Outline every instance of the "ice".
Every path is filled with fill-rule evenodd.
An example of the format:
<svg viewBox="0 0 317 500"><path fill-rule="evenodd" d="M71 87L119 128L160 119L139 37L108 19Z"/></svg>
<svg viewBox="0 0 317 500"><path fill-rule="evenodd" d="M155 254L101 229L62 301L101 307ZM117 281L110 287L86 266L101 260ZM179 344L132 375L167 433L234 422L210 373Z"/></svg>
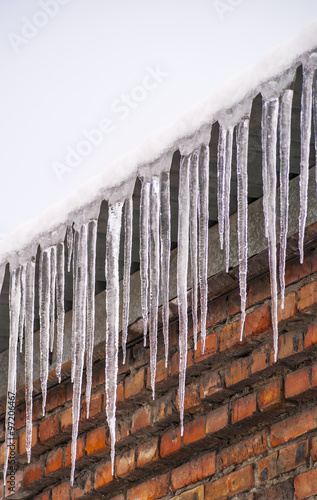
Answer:
<svg viewBox="0 0 317 500"><path fill-rule="evenodd" d="M268 201L267 192L268 188L267 186L268 182L267 175L267 139L265 133L266 128L267 124L267 118L266 114L267 112L267 108L264 104L263 100L262 105L261 133L262 155L262 179L263 199L262 204L263 202L264 225L265 233L265 237L268 238L268 209L267 205Z"/></svg>
<svg viewBox="0 0 317 500"><path fill-rule="evenodd" d="M74 382L74 376L76 364L75 350L77 330L76 321L77 323L77 266L79 238L79 234L77 229L74 234L73 241L73 296L72 319L72 358L71 377L71 381Z"/></svg>
<svg viewBox="0 0 317 500"><path fill-rule="evenodd" d="M279 100L278 97L264 100L263 107L265 119L262 123L264 129L262 132L262 139L264 140L266 155L266 178L267 182L266 187L266 206L268 249L270 277L271 297L271 313L273 329L274 361L277 361L278 343L278 318L277 314L278 310L277 289L276 235L276 157L277 131L279 107Z"/></svg>
<svg viewBox="0 0 317 500"><path fill-rule="evenodd" d="M55 327L55 298L56 276L57 267L56 260L56 246L52 246L51 249L50 271L51 275L50 282L50 351L53 352L54 345Z"/></svg>
<svg viewBox="0 0 317 500"><path fill-rule="evenodd" d="M107 421L109 426L111 441L111 454L112 474L114 474L115 447L116 431L116 398L118 363L119 333L119 261L120 239L122 211L123 203L117 202L109 206L109 212L107 228L106 243L106 310L107 314L106 319L106 352L105 375L106 403L106 409Z"/></svg>
<svg viewBox="0 0 317 500"><path fill-rule="evenodd" d="M64 301L65 285L65 256L64 242L60 242L57 246L57 265L56 288L56 298L57 320L57 336L56 359L56 374L60 384L61 380L61 370L63 354L64 325L65 317Z"/></svg>
<svg viewBox="0 0 317 500"><path fill-rule="evenodd" d="M2 288L4 280L6 267L6 263L2 263L0 266L0 296L1 294Z"/></svg>
<svg viewBox="0 0 317 500"><path fill-rule="evenodd" d="M191 292L192 312L193 330L194 348L197 349L197 336L198 328L197 307L198 285L198 209L199 186L198 177L199 151L197 148L192 154L190 167L189 178L190 200L189 228L190 234L190 251L191 273Z"/></svg>
<svg viewBox="0 0 317 500"><path fill-rule="evenodd" d="M149 218L150 196L150 181L144 178L142 181L141 193L140 208L140 264L141 296L141 305L143 322L144 344L145 347L146 345L148 314L148 277L149 255Z"/></svg>
<svg viewBox="0 0 317 500"><path fill-rule="evenodd" d="M314 71L314 65L312 64L311 58L307 63L303 65L303 76L301 101L300 124L300 179L299 184L300 188L299 192L300 198L299 221L299 243L300 263L303 263L304 257L304 239L307 214L309 165L311 126L312 94L312 87Z"/></svg>
<svg viewBox="0 0 317 500"><path fill-rule="evenodd" d="M224 171L224 231L225 235L224 240L225 248L225 252L226 272L230 271L229 270L230 250L230 198L231 184L232 162L232 155L233 133L233 126L229 126L226 130L226 149Z"/></svg>
<svg viewBox="0 0 317 500"><path fill-rule="evenodd" d="M26 413L26 449L28 462L30 463L31 457L32 431L32 410L33 402L32 398L33 390L33 348L34 326L34 309L35 287L35 262L32 260L26 264L25 268L26 270L26 276L25 299L26 303L25 322L25 391Z"/></svg>
<svg viewBox="0 0 317 500"><path fill-rule="evenodd" d="M20 353L22 353L23 341L23 334L25 318L26 308L26 300L25 295L26 281L25 283L26 277L26 269L25 265L21 265L21 297L20 306L19 327L19 339Z"/></svg>
<svg viewBox="0 0 317 500"><path fill-rule="evenodd" d="M315 171L316 189L317 192L317 71L316 69L314 73L313 84L313 118L314 122L315 140ZM1 274L0 276L0 291L1 289Z"/></svg>
<svg viewBox="0 0 317 500"><path fill-rule="evenodd" d="M70 272L71 266L71 261L73 249L73 230L71 226L67 226L66 236L67 252L67 268L68 272Z"/></svg>
<svg viewBox="0 0 317 500"><path fill-rule="evenodd" d="M237 147L237 182L238 226L238 245L239 267L239 282L241 302L241 322L240 341L242 341L244 328L247 291L247 269L248 247L248 181L247 166L248 144L249 121L249 117L244 117L237 126L237 135L236 139Z"/></svg>
<svg viewBox="0 0 317 500"><path fill-rule="evenodd" d="M199 277L200 299L201 321L201 329L202 351L204 353L206 334L206 324L208 301L208 288L207 275L208 253L208 235L209 213L209 145L202 145L200 149L199 162L199 236L198 249Z"/></svg>
<svg viewBox="0 0 317 500"><path fill-rule="evenodd" d="M86 337L86 396L87 418L89 417L90 403L92 379L93 356L95 323L95 284L96 262L97 225L97 220L91 220L88 224L88 265L87 288L87 314Z"/></svg>
<svg viewBox="0 0 317 500"><path fill-rule="evenodd" d="M21 267L19 267L10 271L10 292L9 290L10 322L9 351L8 372L7 397L6 413L5 448L4 477L4 484L6 484L6 478L8 465L9 447L14 438L14 420L15 408L16 386L17 354L17 349L19 326L20 305L21 297Z"/></svg>
<svg viewBox="0 0 317 500"><path fill-rule="evenodd" d="M220 246L221 250L223 249L224 233L224 198L225 194L224 189L224 175L226 159L226 129L219 125L219 134L217 154L217 193L218 215L218 228L219 232Z"/></svg>
<svg viewBox="0 0 317 500"><path fill-rule="evenodd" d="M130 278L131 266L132 248L133 226L133 201L131 196L125 200L124 209L124 260L123 283L122 317L122 341L123 361L124 365L126 361L126 346L128 334L129 315L130 295Z"/></svg>
<svg viewBox="0 0 317 500"><path fill-rule="evenodd" d="M160 221L161 243L161 287L162 309L162 315L163 333L165 349L165 366L167 367L168 360L169 340L169 284L170 262L171 234L171 220L170 197L170 172L161 172L161 214Z"/></svg>
<svg viewBox="0 0 317 500"><path fill-rule="evenodd" d="M42 395L42 406L43 416L45 415L45 411L47 390L47 383L49 367L49 345L50 335L49 337L50 329L50 290L51 268L50 264L51 256L51 252L50 248L41 251L40 262L40 275L39 298L40 329L40 375Z"/></svg>
<svg viewBox="0 0 317 500"><path fill-rule="evenodd" d="M179 318L179 401L181 432L183 436L184 424L184 408L185 386L187 355L187 336L188 332L187 301L187 274L188 270L189 230L190 197L189 190L189 179L192 155L183 156L182 154L181 158L179 178L178 211L178 243L177 266L177 290Z"/></svg>
<svg viewBox="0 0 317 500"><path fill-rule="evenodd" d="M159 288L160 268L160 213L160 176L154 175L151 182L150 197L150 282L150 323L149 327L150 349L150 363L151 379L152 397L155 398L155 379L156 371L157 349L157 335L158 313Z"/></svg>
<svg viewBox="0 0 317 500"><path fill-rule="evenodd" d="M290 154L291 138L291 118L293 94L293 90L287 89L282 92L280 99L279 124L279 145L280 173L280 242L279 265L279 278L281 294L281 308L284 309L285 279L286 247L287 243L288 223L289 191Z"/></svg>
<svg viewBox="0 0 317 500"><path fill-rule="evenodd" d="M70 480L72 487L74 483L75 466L77 445L78 427L80 417L81 395L84 361L84 357L86 342L86 319L87 297L87 278L88 272L87 259L88 241L88 223L81 225L79 232L78 245L78 251L77 258L74 260L76 268L76 291L77 295L76 302L76 330L74 342L74 355L75 363L73 389L72 412L73 421L72 432L71 455L71 473Z"/></svg>

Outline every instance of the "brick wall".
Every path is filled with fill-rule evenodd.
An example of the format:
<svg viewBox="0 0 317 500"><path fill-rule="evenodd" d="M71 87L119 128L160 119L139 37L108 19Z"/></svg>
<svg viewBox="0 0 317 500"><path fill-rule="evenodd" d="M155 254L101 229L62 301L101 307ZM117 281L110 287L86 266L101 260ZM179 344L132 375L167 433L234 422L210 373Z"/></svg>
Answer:
<svg viewBox="0 0 317 500"><path fill-rule="evenodd" d="M77 448L75 487L69 488L71 457L70 447L72 420L72 384L68 381L48 391L46 417L42 418L40 397L34 400L32 459L31 464L27 464L25 448L25 409L23 405L18 406L16 414L16 445L19 453L16 480L16 493L8 498L30 498L41 500L106 498L117 500L177 499L182 500L223 499L272 500L317 498L317 250L307 251L303 266L296 259L287 264L285 307L279 314L279 354L277 363L273 363L269 278L267 274L249 282L247 312L244 341L239 343L240 324L239 317L240 298L236 290L209 303L208 332L204 356L199 349L194 353L191 331L189 337L184 436L180 436L178 405L178 379L177 318L171 322L169 366L165 369L163 341L159 342L156 378L156 401L152 400L150 386L149 349L143 347L143 339L139 338L127 351L127 365L119 365L116 460L115 477L111 475L109 434L105 419L104 364L101 359L94 367L90 417L86 419L86 408L83 400ZM0 442L4 440L3 417L0 424ZM2 443L0 465L4 459L4 447ZM5 496L0 482L0 500Z"/></svg>

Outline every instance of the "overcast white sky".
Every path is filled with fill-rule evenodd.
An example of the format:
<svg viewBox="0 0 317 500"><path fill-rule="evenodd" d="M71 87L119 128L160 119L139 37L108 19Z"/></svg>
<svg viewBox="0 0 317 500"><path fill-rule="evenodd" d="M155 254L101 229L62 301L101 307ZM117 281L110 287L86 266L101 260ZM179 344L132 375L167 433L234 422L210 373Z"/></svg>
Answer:
<svg viewBox="0 0 317 500"><path fill-rule="evenodd" d="M1 67L0 90L0 163L1 167L0 238L57 201L61 200L91 177L106 170L112 161L141 144L146 137L162 127L172 123L188 109L206 98L232 76L253 65L276 46L295 35L317 16L317 1L311 0L135 0L0 0L0 61Z"/></svg>

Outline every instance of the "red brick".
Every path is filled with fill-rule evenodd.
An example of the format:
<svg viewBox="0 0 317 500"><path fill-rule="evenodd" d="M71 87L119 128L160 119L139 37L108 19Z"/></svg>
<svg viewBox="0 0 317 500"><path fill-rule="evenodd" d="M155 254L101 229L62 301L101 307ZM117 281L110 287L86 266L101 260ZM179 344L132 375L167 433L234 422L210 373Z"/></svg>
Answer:
<svg viewBox="0 0 317 500"><path fill-rule="evenodd" d="M227 309L226 303L228 298L224 297L220 298L212 301L208 303L208 308L206 322L206 328L208 328L226 319L227 315L226 309Z"/></svg>
<svg viewBox="0 0 317 500"><path fill-rule="evenodd" d="M26 409L24 404L21 408L17 408L15 414L15 429L17 430L25 426L25 422L26 422L25 418L26 414ZM41 411L41 415L42 417L42 413Z"/></svg>
<svg viewBox="0 0 317 500"><path fill-rule="evenodd" d="M268 305L265 304L260 307L254 310L253 312L246 315L245 326L245 333L246 337L254 338L259 336L270 331L272 327L270 310Z"/></svg>
<svg viewBox="0 0 317 500"><path fill-rule="evenodd" d="M317 363L314 363L312 366L312 387L317 387Z"/></svg>
<svg viewBox="0 0 317 500"><path fill-rule="evenodd" d="M56 414L51 417L45 420L39 424L39 438L41 443L44 444L51 445L55 444L59 442L61 438L60 427L59 414Z"/></svg>
<svg viewBox="0 0 317 500"><path fill-rule="evenodd" d="M204 485L202 485L195 488L185 491L176 497L175 500L204 500Z"/></svg>
<svg viewBox="0 0 317 500"><path fill-rule="evenodd" d="M132 418L131 433L135 433L145 428L150 426L150 414L148 410L144 407L142 407L134 412L132 416Z"/></svg>
<svg viewBox="0 0 317 500"><path fill-rule="evenodd" d="M205 489L205 500L224 500L233 497L233 496L250 489L253 487L253 469L251 465L249 466L234 472L226 476L211 483L206 484Z"/></svg>
<svg viewBox="0 0 317 500"><path fill-rule="evenodd" d="M183 442L185 445L189 445L195 443L199 441L205 437L205 418L206 417L202 416L185 424L184 429Z"/></svg>
<svg viewBox="0 0 317 500"><path fill-rule="evenodd" d="M125 399L127 399L135 397L135 396L143 394L145 389L145 369L143 369L139 371L134 375L129 377L128 376L125 380L124 395Z"/></svg>
<svg viewBox="0 0 317 500"><path fill-rule="evenodd" d="M25 470L24 471L24 484L27 488L32 482L37 481L42 478L41 466L41 462L37 461L27 466Z"/></svg>
<svg viewBox="0 0 317 500"><path fill-rule="evenodd" d="M212 372L208 372L201 377L200 390L200 398L202 399L207 398L213 400L218 400L227 395L228 391L224 388L218 371L214 371Z"/></svg>
<svg viewBox="0 0 317 500"><path fill-rule="evenodd" d="M229 294L228 297L228 316L232 316L236 314L241 311L241 299L240 295L239 290L235 290Z"/></svg>
<svg viewBox="0 0 317 500"><path fill-rule="evenodd" d="M161 457L164 458L168 457L181 449L181 439L180 430L181 429L177 428L169 431L163 434L161 438L160 453Z"/></svg>
<svg viewBox="0 0 317 500"><path fill-rule="evenodd" d="M259 481L264 482L299 466L305 463L309 454L309 440L291 445L262 459L258 464Z"/></svg>
<svg viewBox="0 0 317 500"><path fill-rule="evenodd" d="M115 469L117 477L124 477L135 469L135 449L131 449L116 457L116 459Z"/></svg>
<svg viewBox="0 0 317 500"><path fill-rule="evenodd" d="M274 380L270 382L264 386L259 390L258 404L260 411L270 411L275 409L278 407L282 406L283 402L283 398L282 379L280 378Z"/></svg>
<svg viewBox="0 0 317 500"><path fill-rule="evenodd" d="M299 258L291 262L287 263L285 271L285 282L286 286L297 281L302 278L310 274L311 274L311 265L309 256L307 255L304 259L304 263L300 264Z"/></svg>
<svg viewBox="0 0 317 500"><path fill-rule="evenodd" d="M240 343L241 320L228 325L223 328L220 334L220 352L228 352L232 350L237 354L239 353L239 347L246 343L246 338Z"/></svg>
<svg viewBox="0 0 317 500"><path fill-rule="evenodd" d="M246 396L237 400L233 403L231 419L232 424L239 422L245 419L253 416L256 412L256 394L254 393Z"/></svg>
<svg viewBox="0 0 317 500"><path fill-rule="evenodd" d="M266 435L264 431L257 434L249 437L225 449L220 453L219 462L219 468L224 469L233 465L239 464L243 462L251 457L264 453L267 449L268 444Z"/></svg>
<svg viewBox="0 0 317 500"><path fill-rule="evenodd" d="M316 310L317 306L317 281L309 283L301 288L297 293L297 302L298 310L304 313L311 314Z"/></svg>
<svg viewBox="0 0 317 500"><path fill-rule="evenodd" d="M315 325L309 325L307 329L306 333L304 337L304 348L307 349L312 349L310 348L316 349L317 347L317 326Z"/></svg>
<svg viewBox="0 0 317 500"><path fill-rule="evenodd" d="M174 492L179 489L208 477L212 476L215 472L216 468L215 462L216 454L215 452L211 452L187 463L177 468L172 471L171 480L172 488Z"/></svg>
<svg viewBox="0 0 317 500"><path fill-rule="evenodd" d="M200 405L201 402L200 397L200 391L199 387L197 383L191 383L193 384L186 385L185 390L184 407L185 411L188 410L192 409ZM178 411L180 410L179 403L179 390L177 391L176 406Z"/></svg>
<svg viewBox="0 0 317 500"><path fill-rule="evenodd" d="M38 495L33 499L35 500L50 500L50 496L48 492L44 493L42 493Z"/></svg>
<svg viewBox="0 0 317 500"><path fill-rule="evenodd" d="M169 474L163 474L163 475L153 478L139 485L132 488L127 491L127 500L136 500L134 499L143 500L155 500L164 496L169 493Z"/></svg>
<svg viewBox="0 0 317 500"><path fill-rule="evenodd" d="M34 451L38 449L39 451L43 449L44 448L39 446L37 434L38 430L36 424L32 429L32 434L31 451L33 455ZM19 437L19 455L22 456L26 454L26 432L23 432Z"/></svg>
<svg viewBox="0 0 317 500"><path fill-rule="evenodd" d="M317 468L307 472L299 475L295 477L294 482L295 492L295 496L296 500L303 500L310 497L317 495Z"/></svg>
<svg viewBox="0 0 317 500"><path fill-rule="evenodd" d="M298 316L296 304L296 300L295 293L290 293L284 297L284 307L282 310L280 306L281 305L281 301L279 299L278 316L278 322L281 324L286 321L295 320Z"/></svg>
<svg viewBox="0 0 317 500"><path fill-rule="evenodd" d="M312 440L312 458L313 460L317 460L317 437L314 437Z"/></svg>
<svg viewBox="0 0 317 500"><path fill-rule="evenodd" d="M171 363L171 375L178 375L179 373L179 353L178 351L172 356ZM193 358L191 350L190 350L188 351L187 352L187 363L186 365L187 369L192 367L193 365Z"/></svg>
<svg viewBox="0 0 317 500"><path fill-rule="evenodd" d="M72 421L73 423L72 416L72 407L68 408L61 413L61 428L62 432L67 433L71 433L72 431Z"/></svg>
<svg viewBox="0 0 317 500"><path fill-rule="evenodd" d="M253 280L248 284L247 303L247 308L256 304L263 301L271 296L270 283L270 278L268 273L266 275Z"/></svg>
<svg viewBox="0 0 317 500"><path fill-rule="evenodd" d="M297 399L296 397L309 390L310 386L309 377L309 370L307 366L303 368L298 370L294 372L289 373L285 378L285 398L293 398Z"/></svg>
<svg viewBox="0 0 317 500"><path fill-rule="evenodd" d="M50 452L47 457L46 465L45 470L45 475L48 475L57 471L62 468L63 462L63 452L61 448L59 448L55 450Z"/></svg>
<svg viewBox="0 0 317 500"><path fill-rule="evenodd" d="M304 411L278 423L274 424L271 428L271 445L275 447L288 442L316 428L317 426L317 408L309 408Z"/></svg>
<svg viewBox="0 0 317 500"><path fill-rule="evenodd" d="M84 461L85 451L85 441L84 437L81 437L77 439L76 458L76 466L77 468L78 464ZM65 452L65 467L70 467L71 465L71 441L67 446Z"/></svg>
<svg viewBox="0 0 317 500"><path fill-rule="evenodd" d="M150 466L159 459L158 438L156 437L148 441L139 445L137 452L137 467L141 467Z"/></svg>
<svg viewBox="0 0 317 500"><path fill-rule="evenodd" d="M86 451L88 455L98 456L102 455L110 449L110 446L107 438L105 425L95 429L87 434L86 441Z"/></svg>
<svg viewBox="0 0 317 500"><path fill-rule="evenodd" d="M282 483L280 483L275 486L270 484L267 489L263 490L252 497L252 500L286 500L293 499L294 495L293 480L289 480ZM250 499L251 500L251 496Z"/></svg>
<svg viewBox="0 0 317 500"><path fill-rule="evenodd" d="M113 479L111 468L111 462L109 461L97 467L95 473L94 488L98 491L106 491L108 488L110 483L112 483Z"/></svg>
<svg viewBox="0 0 317 500"><path fill-rule="evenodd" d="M206 336L204 353L202 353L202 341L200 338L197 343L197 348L194 353L194 360L196 364L203 361L205 362L208 361L213 361L214 356L217 350L217 334L214 333Z"/></svg>
<svg viewBox="0 0 317 500"><path fill-rule="evenodd" d="M268 368L271 364L270 361L271 349L269 345L265 345L258 348L259 349L253 351L251 357L251 373L252 375L259 372L263 371Z"/></svg>
<svg viewBox="0 0 317 500"><path fill-rule="evenodd" d="M51 390L49 390L47 394L46 411L48 412L64 404L66 400L66 386L63 384L57 386Z"/></svg>
<svg viewBox="0 0 317 500"><path fill-rule="evenodd" d="M52 489L52 500L70 500L71 498L70 486L69 483L64 483L57 486Z"/></svg>
<svg viewBox="0 0 317 500"><path fill-rule="evenodd" d="M301 332L291 331L284 334L280 335L279 334L278 351L278 360L287 360L293 357L297 354L303 351L303 336Z"/></svg>
<svg viewBox="0 0 317 500"><path fill-rule="evenodd" d="M234 361L228 366L224 369L224 378L226 387L236 386L237 385L248 378L248 358L241 358Z"/></svg>
<svg viewBox="0 0 317 500"><path fill-rule="evenodd" d="M89 418L87 418L87 405L86 398L83 400L82 405L80 418L81 422L90 422L98 420L98 417L103 420L104 416L104 415L102 403L102 394L98 392L91 395L90 402L89 414Z"/></svg>
<svg viewBox="0 0 317 500"><path fill-rule="evenodd" d="M225 405L220 407L212 411L206 415L206 434L212 434L217 432L226 427L227 427L228 423L228 404Z"/></svg>

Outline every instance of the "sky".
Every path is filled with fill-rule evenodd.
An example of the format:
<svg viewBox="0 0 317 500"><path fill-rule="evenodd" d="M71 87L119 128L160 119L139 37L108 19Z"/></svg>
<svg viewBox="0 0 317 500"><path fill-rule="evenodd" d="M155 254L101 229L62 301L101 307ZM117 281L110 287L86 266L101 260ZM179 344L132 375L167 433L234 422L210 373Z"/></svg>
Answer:
<svg viewBox="0 0 317 500"><path fill-rule="evenodd" d="M111 173L111 162L141 145L146 137L171 124L235 75L249 68L280 44L297 34L317 16L317 0L150 0L111 0L0 0L0 145L1 185L0 208L0 239L6 239L10 232L55 203L64 199L91 178L101 173Z"/></svg>

